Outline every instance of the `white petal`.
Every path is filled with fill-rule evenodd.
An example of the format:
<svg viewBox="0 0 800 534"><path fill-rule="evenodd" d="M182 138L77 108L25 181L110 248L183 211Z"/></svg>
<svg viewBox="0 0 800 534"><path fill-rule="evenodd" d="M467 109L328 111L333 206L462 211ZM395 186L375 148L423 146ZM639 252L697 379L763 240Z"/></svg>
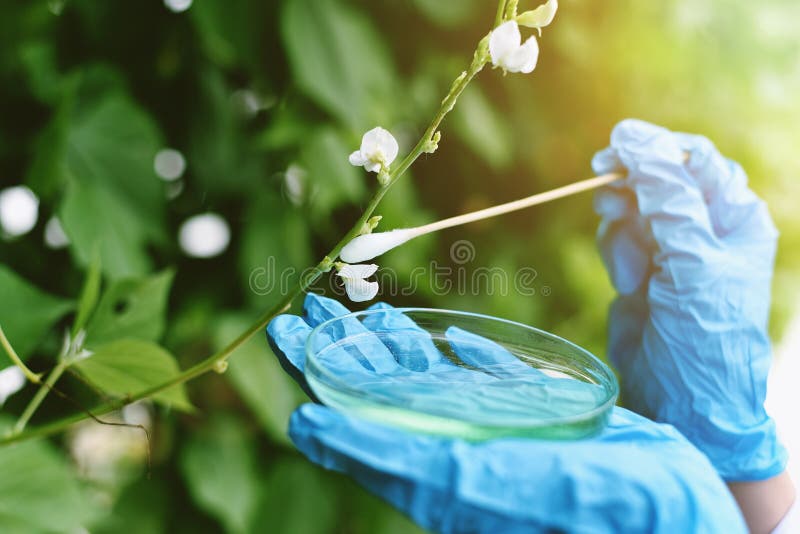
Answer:
<svg viewBox="0 0 800 534"><path fill-rule="evenodd" d="M399 147L398 143L392 134L386 130L381 129L380 138L380 149L383 154L384 158L383 164L388 167L396 158L399 151Z"/></svg>
<svg viewBox="0 0 800 534"><path fill-rule="evenodd" d="M368 160L359 149L350 154L349 159L350 164L356 166L363 166L367 164Z"/></svg>
<svg viewBox="0 0 800 534"><path fill-rule="evenodd" d="M376 152L381 145L385 133L389 133L386 130L380 127L376 127L366 132L362 137L361 151L368 157Z"/></svg>
<svg viewBox="0 0 800 534"><path fill-rule="evenodd" d="M367 171L370 172L378 173L381 169L381 165L380 163L372 162L368 161L364 166Z"/></svg>
<svg viewBox="0 0 800 534"><path fill-rule="evenodd" d="M536 66L539 54L539 48L538 43L535 37L531 36L525 43L508 57L506 66L507 70L511 72L528 73L532 72Z"/></svg>
<svg viewBox="0 0 800 534"><path fill-rule="evenodd" d="M557 0L549 0L544 4L531 11L528 11L517 17L518 23L524 26L532 28L541 28L550 24L554 19L558 6Z"/></svg>
<svg viewBox="0 0 800 534"><path fill-rule="evenodd" d="M178 240L180 245L184 252L191 257L206 258L217 256L226 250L231 239L230 227L225 219L214 213L207 213L190 217L180 226Z"/></svg>
<svg viewBox="0 0 800 534"><path fill-rule="evenodd" d="M376 264L360 264L358 265L345 265L339 270L337 274L346 281L351 280L363 279L373 275L377 271L378 267Z"/></svg>
<svg viewBox="0 0 800 534"><path fill-rule="evenodd" d="M377 127L365 133L362 138L361 151L364 157L372 160L376 162L381 162L387 167L397 156L399 148L397 141L391 133L382 127Z"/></svg>
<svg viewBox="0 0 800 534"><path fill-rule="evenodd" d="M38 219L39 199L27 186L13 186L0 191L0 228L7 234L12 237L20 236L27 233L34 228Z"/></svg>
<svg viewBox="0 0 800 534"><path fill-rule="evenodd" d="M50 218L45 227L44 239L47 246L53 249L58 249L63 248L69 245L70 241L57 217L54 216Z"/></svg>
<svg viewBox="0 0 800 534"><path fill-rule="evenodd" d="M345 289L350 300L354 302L364 302L373 299L376 295L379 289L379 284L376 282L371 282L361 279L355 280L345 280Z"/></svg>
<svg viewBox="0 0 800 534"><path fill-rule="evenodd" d="M26 379L21 369L15 366L12 366L0 371L0 406L2 406L7 398L22 389L26 383Z"/></svg>
<svg viewBox="0 0 800 534"><path fill-rule="evenodd" d="M489 43L489 51L494 65L503 67L505 58L520 47L521 40L521 36L517 22L512 20L504 23L492 31Z"/></svg>
<svg viewBox="0 0 800 534"><path fill-rule="evenodd" d="M355 238L345 245L341 251L340 258L344 261L350 263L356 263L370 260L402 244L415 237L417 234L413 229L399 229L386 232L381 232L362 235Z"/></svg>

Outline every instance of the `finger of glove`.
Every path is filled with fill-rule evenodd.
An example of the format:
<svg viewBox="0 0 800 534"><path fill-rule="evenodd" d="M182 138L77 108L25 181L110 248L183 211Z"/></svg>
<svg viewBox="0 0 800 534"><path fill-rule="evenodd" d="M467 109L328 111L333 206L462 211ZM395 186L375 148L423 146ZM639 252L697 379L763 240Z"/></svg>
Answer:
<svg viewBox="0 0 800 534"><path fill-rule="evenodd" d="M361 372L352 365L356 362L367 370L383 374L399 373L403 368L398 364L390 350L355 316L337 322L326 327L313 339L310 349L315 351L325 359L324 366L344 372ZM336 300L309 293L304 302L304 318L311 327L315 327L326 321L349 314L351 312ZM343 347L334 345L345 338L349 340Z"/></svg>
<svg viewBox="0 0 800 534"><path fill-rule="evenodd" d="M609 310L608 319L608 332L607 353L610 361L620 373L625 402L646 415L647 410L641 405L640 400L636 395L630 396L631 390L638 384L645 383L647 376L637 367L640 363L638 355L646 322L649 316L649 311L645 294L645 288L638 292L620 296L614 300Z"/></svg>
<svg viewBox="0 0 800 534"><path fill-rule="evenodd" d="M596 213L601 216L604 221L613 221L623 219L627 219L638 215L638 210L636 204L635 196L631 190L626 187L624 181L621 180L602 187L597 190L593 198L593 207Z"/></svg>
<svg viewBox="0 0 800 534"><path fill-rule="evenodd" d="M445 331L445 336L452 350L460 361L490 375L498 377L515 377L521 374L530 375L542 378L546 376L541 371L526 364L510 352L506 348L491 340L458 327L452 326Z"/></svg>
<svg viewBox="0 0 800 534"><path fill-rule="evenodd" d="M598 404L605 395L603 388L596 384L581 381L550 369L539 369L521 359L496 342L458 327L449 327L445 334L453 352L460 361L477 370L468 372L468 376L475 377L475 382L460 387L459 400L467 406L478 408L487 413L493 412L519 418L536 417L543 418L564 416L570 414L578 415L590 410ZM488 382L480 381L487 373L502 380Z"/></svg>
<svg viewBox="0 0 800 534"><path fill-rule="evenodd" d="M291 416L289 437L310 460L327 468L345 473L410 516L421 526L440 532L515 532L552 530L606 532L633 531L707 531L744 532L744 525L727 490L704 457L676 433L664 435L653 423L637 425L625 420L609 432L621 439L594 439L570 442L522 439L504 439L475 444L414 434L343 415L321 406L303 405ZM715 509L716 514L698 514L696 510ZM640 441L640 426L646 428Z"/></svg>
<svg viewBox="0 0 800 534"><path fill-rule="evenodd" d="M732 240L754 240L760 242L777 239L777 231L766 205L748 186L747 175L739 164L722 156L712 142L705 136L681 133L675 133L676 138L682 149L690 154L687 167L691 175L696 179L709 207L710 214L715 233L723 239Z"/></svg>
<svg viewBox="0 0 800 534"><path fill-rule="evenodd" d="M654 264L660 268L659 276L679 288L695 282L697 267L719 259L720 244L714 232L705 200L696 181L685 168L683 151L676 137L666 129L635 120L626 120L616 126L611 136L611 144L623 164L628 170L627 184L635 193L640 214L645 220L658 246L658 251L654 257Z"/></svg>
<svg viewBox="0 0 800 534"><path fill-rule="evenodd" d="M363 326L374 332L378 332L381 340L393 355L398 363L409 370L420 372L427 371L434 365L442 361L443 357L433 342L429 332L419 326L410 318L390 305L382 302L371 305L370 310L383 310L383 313L374 313L366 315L363 320Z"/></svg>
<svg viewBox="0 0 800 534"><path fill-rule="evenodd" d="M593 170L596 174L600 175L612 173L626 174L627 170L618 156L616 149L613 147L606 147L595 154L592 159L591 164Z"/></svg>
<svg viewBox="0 0 800 534"><path fill-rule="evenodd" d="M294 315L285 314L274 318L269 324L266 330L268 342L273 352L284 370L304 391L312 400L318 400L311 390L304 375L305 361L305 343L312 329L302 318Z"/></svg>
<svg viewBox="0 0 800 534"><path fill-rule="evenodd" d="M606 219L602 220L598 228L597 241L601 256L613 285L618 292L623 295L634 293L646 282L651 268L651 259L655 246L649 242L646 229L642 227L642 219L634 215L627 218L622 218L611 220Z"/></svg>

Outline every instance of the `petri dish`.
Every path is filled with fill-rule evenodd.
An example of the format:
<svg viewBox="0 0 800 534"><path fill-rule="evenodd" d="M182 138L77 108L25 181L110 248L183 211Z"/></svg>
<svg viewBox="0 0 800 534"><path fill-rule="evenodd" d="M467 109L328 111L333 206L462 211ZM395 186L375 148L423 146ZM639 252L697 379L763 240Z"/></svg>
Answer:
<svg viewBox="0 0 800 534"><path fill-rule="evenodd" d="M437 309L385 307L347 314L320 324L310 334L306 343L305 377L311 389L321 402L343 412L413 431L474 441L506 437L525 437L549 439L577 439L597 433L605 426L619 393L619 386L612 370L588 351L553 334L516 322L473 313Z"/></svg>

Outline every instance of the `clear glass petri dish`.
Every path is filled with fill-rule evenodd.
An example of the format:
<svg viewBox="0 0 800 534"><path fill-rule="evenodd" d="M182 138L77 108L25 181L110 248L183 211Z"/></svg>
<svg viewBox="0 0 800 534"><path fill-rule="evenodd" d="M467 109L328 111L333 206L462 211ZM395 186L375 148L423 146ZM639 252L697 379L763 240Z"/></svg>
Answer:
<svg viewBox="0 0 800 534"><path fill-rule="evenodd" d="M311 389L321 402L343 412L414 431L475 441L506 437L530 437L550 439L575 439L598 433L604 426L620 392L616 378L609 367L586 350L553 334L516 322L473 313L435 309L386 307L348 314L322 323L313 330L306 342L305 376Z"/></svg>

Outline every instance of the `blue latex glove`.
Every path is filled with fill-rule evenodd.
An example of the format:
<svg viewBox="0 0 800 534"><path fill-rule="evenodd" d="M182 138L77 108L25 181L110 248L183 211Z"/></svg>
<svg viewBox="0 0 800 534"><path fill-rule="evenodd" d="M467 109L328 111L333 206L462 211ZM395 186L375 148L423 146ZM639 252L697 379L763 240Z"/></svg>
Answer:
<svg viewBox="0 0 800 534"><path fill-rule="evenodd" d="M342 471L407 514L422 527L441 532L541 532L558 531L584 533L641 532L719 532L734 533L747 532L737 506L708 460L671 426L657 424L622 408L615 408L608 426L599 436L574 442L508 438L476 443L416 434L345 415L318 404L305 404L292 415L289 433L296 446L311 460L330 470ZM313 326L349 311L336 301L310 294L306 298L303 317L288 315L277 317L268 327L269 342L285 367L308 389L302 376L305 342ZM420 374L441 364L443 357L432 347L421 347L417 356L399 363L385 350L362 351L368 360L356 362L364 369L383 369L398 365ZM405 343L403 332L412 327L402 315L386 313L381 328L385 329L388 321L397 321L397 339L386 343ZM477 356L483 360L503 355Z"/></svg>
<svg viewBox="0 0 800 534"><path fill-rule="evenodd" d="M748 188L746 175L738 164L722 157L709 140L700 136L676 133L639 121L626 119L611 134L611 146L595 155L593 166L597 173L625 170L629 176L620 186L603 189L595 198L596 209L603 218L598 234L602 255L619 295L610 312L609 356L620 372L624 403L639 413L674 426L711 459L722 478L733 481L765 479L778 474L785 468L786 454L776 437L775 425L763 409L771 351L767 330L773 264L778 234L764 203Z"/></svg>

